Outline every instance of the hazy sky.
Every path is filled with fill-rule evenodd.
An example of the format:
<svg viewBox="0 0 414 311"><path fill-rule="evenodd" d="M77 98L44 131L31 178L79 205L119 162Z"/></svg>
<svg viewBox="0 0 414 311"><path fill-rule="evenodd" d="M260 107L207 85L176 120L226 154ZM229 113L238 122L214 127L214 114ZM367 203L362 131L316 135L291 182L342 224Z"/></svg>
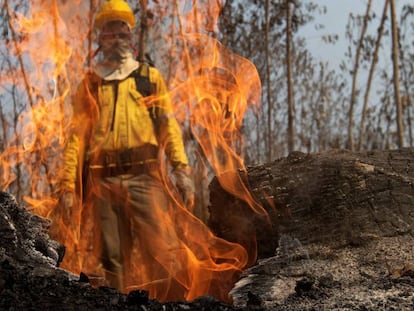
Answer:
<svg viewBox="0 0 414 311"><path fill-rule="evenodd" d="M348 43L345 37L346 26L351 12L356 15L362 15L366 13L367 0L306 0L319 4L320 6L325 5L328 12L324 15L320 15L312 25L309 25L300 32L307 40L308 45L314 57L318 57L328 61L334 66L339 65L340 61L344 59ZM371 33L376 33L376 28L378 27L380 18L382 14L384 4L384 0L373 0L371 10L376 12L377 16L373 23L376 27L371 27ZM321 36L328 34L339 34L338 42L335 45L323 43ZM399 13L404 4L412 2L414 0L397 0L397 12ZM325 28L321 30L315 30L315 23L323 24ZM383 38L385 45L387 42L388 38ZM391 25L388 20L387 25ZM384 57L386 60L388 57Z"/></svg>

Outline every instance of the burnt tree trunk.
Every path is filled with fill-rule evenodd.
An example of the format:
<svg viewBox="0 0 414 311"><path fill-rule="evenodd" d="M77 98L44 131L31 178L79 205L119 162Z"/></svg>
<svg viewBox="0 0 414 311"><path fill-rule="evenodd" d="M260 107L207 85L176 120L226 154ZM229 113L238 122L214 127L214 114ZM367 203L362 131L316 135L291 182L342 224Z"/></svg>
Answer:
<svg viewBox="0 0 414 311"><path fill-rule="evenodd" d="M414 243L413 239L414 219L414 163L413 159L414 149L402 149L393 151L380 151L357 153L336 150L319 154L306 154L295 152L286 157L267 164L248 168L246 177L250 189L256 198L268 212L268 218L253 213L245 203L225 193L216 180L211 183L210 225L219 236L240 243L250 249L255 246L256 235L259 259L245 271L231 292L235 306L273 310L414 310Z"/></svg>
<svg viewBox="0 0 414 311"><path fill-rule="evenodd" d="M403 149L391 151L376 151L361 153L353 153L341 150L335 150L318 154L291 153L288 157L279 159L274 162L247 168L248 185L257 200L267 210L270 222L263 216L254 214L247 205L224 192L216 179L211 183L210 226L220 237L243 244L250 249L254 243L254 234L257 238L259 258L270 256L275 253L281 236L288 235L299 240L302 245L318 243L334 246L356 243L364 236L375 236L384 237L413 232L414 218L414 149Z"/></svg>

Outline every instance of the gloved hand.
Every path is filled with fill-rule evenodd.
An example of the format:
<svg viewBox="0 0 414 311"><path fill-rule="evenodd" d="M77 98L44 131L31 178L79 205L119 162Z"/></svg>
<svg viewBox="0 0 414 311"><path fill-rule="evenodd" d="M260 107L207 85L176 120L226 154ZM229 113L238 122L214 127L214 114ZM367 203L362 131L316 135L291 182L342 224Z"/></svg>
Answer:
<svg viewBox="0 0 414 311"><path fill-rule="evenodd" d="M185 205L189 210L192 210L194 206L194 200L195 186L193 180L191 176L191 168L187 166L183 167L177 167L173 172L174 177L176 186L182 197Z"/></svg>
<svg viewBox="0 0 414 311"><path fill-rule="evenodd" d="M63 190L60 199L60 205L59 207L61 211L62 219L65 225L70 226L72 221L72 218L71 220L73 210L76 208L77 201L75 192L71 190Z"/></svg>

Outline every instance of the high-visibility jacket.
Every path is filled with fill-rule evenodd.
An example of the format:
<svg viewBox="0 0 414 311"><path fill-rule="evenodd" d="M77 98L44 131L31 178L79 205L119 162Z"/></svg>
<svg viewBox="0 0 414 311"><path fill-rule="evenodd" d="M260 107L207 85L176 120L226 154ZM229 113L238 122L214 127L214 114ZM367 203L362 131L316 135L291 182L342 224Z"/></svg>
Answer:
<svg viewBox="0 0 414 311"><path fill-rule="evenodd" d="M173 167L188 165L188 159L185 152L180 126L175 118L165 83L159 71L153 67L149 67L149 79L155 89L155 94L145 98L137 89L135 78L131 76L119 81L102 81L94 74L87 75L78 88L73 100L73 113L71 125L71 134L64 152L64 162L62 184L65 188L75 190L77 180L81 180L82 168L84 160L101 151L117 151L149 145L159 148L162 144L166 155Z"/></svg>

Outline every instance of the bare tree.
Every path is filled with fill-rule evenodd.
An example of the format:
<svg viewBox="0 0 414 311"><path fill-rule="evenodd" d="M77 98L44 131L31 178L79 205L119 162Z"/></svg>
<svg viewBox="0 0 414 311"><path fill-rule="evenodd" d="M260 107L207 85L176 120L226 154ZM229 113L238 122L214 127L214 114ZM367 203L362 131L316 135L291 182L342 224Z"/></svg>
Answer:
<svg viewBox="0 0 414 311"><path fill-rule="evenodd" d="M359 131L358 146L358 150L361 150L364 137L364 131L365 121L368 104L369 97L372 83L376 66L378 62L378 57L379 49L381 45L381 40L383 35L385 20L386 22L389 0L385 0L384 8L383 11L382 16L378 30L378 34L375 45L375 49L373 53L373 56L369 72L368 81L367 86L365 92L363 105L361 113L361 117Z"/></svg>
<svg viewBox="0 0 414 311"><path fill-rule="evenodd" d="M146 47L145 43L146 43L147 30L148 26L147 13L148 0L140 0L140 2L141 14L139 19L140 23L139 33L138 46L138 53L139 57L144 58L145 54Z"/></svg>
<svg viewBox="0 0 414 311"><path fill-rule="evenodd" d="M352 74L352 88L350 100L349 113L348 136L348 147L350 150L354 150L353 125L354 121L354 108L356 100L357 86L356 87L357 82L358 72L361 54L362 49L363 45L363 40L366 32L371 8L372 0L369 0L367 6L365 16L364 14L363 26L361 30L360 36L356 53L353 71Z"/></svg>
<svg viewBox="0 0 414 311"><path fill-rule="evenodd" d="M271 70L270 59L270 46L269 42L270 30L270 22L269 18L270 12L270 0L266 0L265 11L265 52L266 66L265 64L266 70L266 80L267 89L270 90L271 86L270 74ZM271 145L272 137L272 101L271 92L266 92L267 97L266 97L268 109L267 110L267 131L268 129L267 138L268 143L267 146L267 160L271 162L272 156L272 143Z"/></svg>
<svg viewBox="0 0 414 311"><path fill-rule="evenodd" d="M22 54L18 45L18 40L19 40L15 31L13 23L11 22L13 19L11 16L8 0L5 0L3 8L4 8L7 13L6 17L8 22L9 29L10 29L14 46L18 59L20 67L22 78L23 76L24 83L26 90L30 106L32 107L34 106L34 102L32 96L32 90L27 76L26 71L23 60Z"/></svg>
<svg viewBox="0 0 414 311"><path fill-rule="evenodd" d="M401 149L404 145L404 131L402 105L400 98L399 79L400 79L399 68L399 40L397 20L396 13L396 5L395 0L391 0L391 14L392 36L392 49L393 71L394 99L397 112L397 118L396 116L397 125L398 145Z"/></svg>
<svg viewBox="0 0 414 311"><path fill-rule="evenodd" d="M414 78L414 54L411 47L410 35L412 32L413 23L412 25L411 21L414 14L414 6L407 5L403 7L399 22L400 26L399 30L400 44L401 78L404 89L404 94L401 99L403 106L405 109L406 118L409 143L410 148L414 145L412 118L412 114L414 90L414 86L412 82Z"/></svg>
<svg viewBox="0 0 414 311"><path fill-rule="evenodd" d="M293 88L292 75L292 61L291 48L292 34L291 19L290 0L286 0L286 53L287 83L287 88L288 110L288 152L292 152L295 147L294 139L295 141L294 106Z"/></svg>
<svg viewBox="0 0 414 311"><path fill-rule="evenodd" d="M93 13L96 9L97 4L96 1L97 0L90 0L89 5L88 24L89 24L88 41L88 51L87 66L90 67L92 62L93 53L92 48L93 45L92 32L94 22Z"/></svg>

